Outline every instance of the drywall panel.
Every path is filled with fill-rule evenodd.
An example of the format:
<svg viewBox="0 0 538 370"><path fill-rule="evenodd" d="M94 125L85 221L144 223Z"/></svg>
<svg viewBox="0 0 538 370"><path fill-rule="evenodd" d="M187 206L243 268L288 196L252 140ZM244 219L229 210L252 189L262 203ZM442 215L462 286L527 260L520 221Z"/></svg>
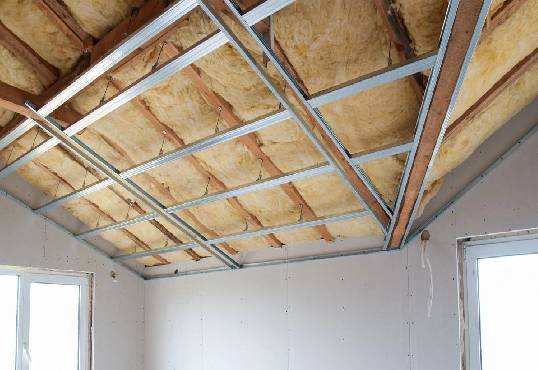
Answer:
<svg viewBox="0 0 538 370"><path fill-rule="evenodd" d="M422 268L419 241L414 240L402 251L237 271L216 273L148 281L146 285L146 369L292 369L296 370L329 369L374 369L458 370L460 361L456 247L456 238L463 236L538 227L538 135L535 135L450 208L429 227L431 238L427 248L433 271L432 316L428 316L430 281L428 271Z"/></svg>
<svg viewBox="0 0 538 370"><path fill-rule="evenodd" d="M144 315L143 311L144 295L143 280L129 271L113 263L101 255L85 246L59 229L6 196L2 193L0 197L0 265L25 266L52 269L93 272L95 277L94 344L94 369L135 370L143 369L143 355ZM117 272L117 281L113 282L109 271Z"/></svg>
<svg viewBox="0 0 538 370"><path fill-rule="evenodd" d="M397 255L378 255L286 265L215 274L209 274L148 282L146 293L146 343L147 369L332 369L400 369L402 361L407 360L407 281L398 278L405 274L405 266ZM382 354L387 347L391 348L390 355Z"/></svg>

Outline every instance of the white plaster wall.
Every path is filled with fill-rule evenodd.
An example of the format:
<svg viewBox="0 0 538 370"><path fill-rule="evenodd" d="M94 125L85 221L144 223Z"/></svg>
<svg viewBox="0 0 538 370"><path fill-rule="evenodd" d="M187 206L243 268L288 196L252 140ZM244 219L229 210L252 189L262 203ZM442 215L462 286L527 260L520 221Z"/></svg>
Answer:
<svg viewBox="0 0 538 370"><path fill-rule="evenodd" d="M94 370L143 370L144 350L144 291L143 280L122 267L115 264L101 255L85 246L59 229L14 201L4 196L0 196L0 265L24 266L53 269L91 272L95 273L94 348ZM110 276L111 269L118 273L117 282L113 282Z"/></svg>
<svg viewBox="0 0 538 370"><path fill-rule="evenodd" d="M398 252L350 257L296 264L156 280L146 282L146 370L292 369L296 370L347 369L390 370L395 369L454 370L459 368L459 337L456 247L456 237L511 230L538 226L538 135L535 135L430 226L431 239L428 250L433 267L434 293L432 315L427 317L429 277L421 267L418 241L412 241L407 249Z"/></svg>

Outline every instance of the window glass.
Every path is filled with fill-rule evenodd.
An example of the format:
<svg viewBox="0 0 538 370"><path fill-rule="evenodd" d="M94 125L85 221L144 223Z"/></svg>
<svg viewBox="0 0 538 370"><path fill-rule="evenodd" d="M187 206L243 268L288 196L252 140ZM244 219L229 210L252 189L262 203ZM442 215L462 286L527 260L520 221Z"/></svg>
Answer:
<svg viewBox="0 0 538 370"><path fill-rule="evenodd" d="M508 369L527 370L538 370L538 355L536 349L538 334L538 254L510 256L478 259L478 279L482 370L504 370Z"/></svg>
<svg viewBox="0 0 538 370"><path fill-rule="evenodd" d="M14 370L16 362L17 325L17 312L18 290L18 277L13 275L0 275L0 370Z"/></svg>
<svg viewBox="0 0 538 370"><path fill-rule="evenodd" d="M37 283L32 283L30 289L30 318L29 341L29 370L78 370L79 324L79 310L80 290L78 285L68 285Z"/></svg>

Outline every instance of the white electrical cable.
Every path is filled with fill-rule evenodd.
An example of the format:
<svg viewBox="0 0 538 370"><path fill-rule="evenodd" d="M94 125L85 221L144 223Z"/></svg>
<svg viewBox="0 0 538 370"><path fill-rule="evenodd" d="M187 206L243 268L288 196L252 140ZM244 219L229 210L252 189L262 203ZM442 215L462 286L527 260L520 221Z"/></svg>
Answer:
<svg viewBox="0 0 538 370"><path fill-rule="evenodd" d="M433 303L433 274L431 262L426 252L427 240L421 240L421 263L423 270L427 267L429 271L429 295L427 307L427 318L431 318L432 309Z"/></svg>

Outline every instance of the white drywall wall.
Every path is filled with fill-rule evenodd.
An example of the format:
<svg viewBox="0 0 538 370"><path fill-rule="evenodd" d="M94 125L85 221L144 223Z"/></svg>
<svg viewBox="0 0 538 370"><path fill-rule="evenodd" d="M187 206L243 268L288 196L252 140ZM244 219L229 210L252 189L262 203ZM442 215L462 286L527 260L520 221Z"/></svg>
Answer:
<svg viewBox="0 0 538 370"><path fill-rule="evenodd" d="M144 350L144 314L143 310L144 298L143 280L72 238L55 226L47 222L5 195L0 195L0 265L7 265L90 272L95 273L94 320L94 370L143 370ZM111 269L117 272L117 282L113 282L110 276Z"/></svg>
<svg viewBox="0 0 538 370"><path fill-rule="evenodd" d="M286 265L146 281L146 370L254 369L259 370L292 369L297 370L338 369L399 370L403 369L438 370L454 370L459 368L459 337L456 246L456 238L461 236L513 230L538 226L538 135L535 135L430 226L431 239L428 249L433 268L434 293L432 315L427 317L429 278L427 272L421 268L419 243L416 239L403 251Z"/></svg>

